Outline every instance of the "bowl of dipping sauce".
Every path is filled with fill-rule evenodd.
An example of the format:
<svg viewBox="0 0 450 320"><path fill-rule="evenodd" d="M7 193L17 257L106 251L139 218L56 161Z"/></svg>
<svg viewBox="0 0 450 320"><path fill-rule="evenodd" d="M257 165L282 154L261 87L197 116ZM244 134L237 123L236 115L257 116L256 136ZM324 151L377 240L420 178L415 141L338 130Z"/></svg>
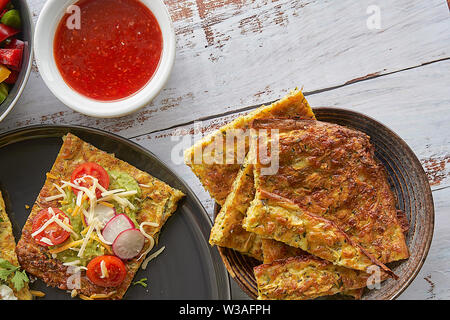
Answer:
<svg viewBox="0 0 450 320"><path fill-rule="evenodd" d="M104 118L120 117L134 112L148 104L159 93L166 83L172 70L175 58L175 36L170 16L163 2L158 0L48 0L44 6L37 22L35 33L35 55L40 74L48 87L59 100L72 109L89 116Z"/></svg>

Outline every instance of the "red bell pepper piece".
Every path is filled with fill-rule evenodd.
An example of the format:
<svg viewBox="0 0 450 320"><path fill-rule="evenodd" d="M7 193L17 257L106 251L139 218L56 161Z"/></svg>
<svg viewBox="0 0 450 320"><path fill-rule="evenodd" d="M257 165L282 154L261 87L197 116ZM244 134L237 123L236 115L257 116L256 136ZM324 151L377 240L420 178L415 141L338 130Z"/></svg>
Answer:
<svg viewBox="0 0 450 320"><path fill-rule="evenodd" d="M0 49L0 64L3 64L11 67L15 70L20 69L21 62L22 60L23 50L21 49Z"/></svg>
<svg viewBox="0 0 450 320"><path fill-rule="evenodd" d="M8 78L3 81L8 84L13 84L17 81L19 73L18 71L12 70L11 71L11 72Z"/></svg>
<svg viewBox="0 0 450 320"><path fill-rule="evenodd" d="M4 48L9 49L19 49L23 50L25 45L25 43L19 39L13 38L8 44L4 46Z"/></svg>
<svg viewBox="0 0 450 320"><path fill-rule="evenodd" d="M17 34L21 31L19 30L3 24L0 24L0 42L2 42L8 38Z"/></svg>
<svg viewBox="0 0 450 320"><path fill-rule="evenodd" d="M4 14L9 10L5 9L1 12L0 17L1 18L2 18Z"/></svg>
<svg viewBox="0 0 450 320"><path fill-rule="evenodd" d="M0 0L0 10L1 12L4 8L5 10L5 8L10 1L11 0Z"/></svg>

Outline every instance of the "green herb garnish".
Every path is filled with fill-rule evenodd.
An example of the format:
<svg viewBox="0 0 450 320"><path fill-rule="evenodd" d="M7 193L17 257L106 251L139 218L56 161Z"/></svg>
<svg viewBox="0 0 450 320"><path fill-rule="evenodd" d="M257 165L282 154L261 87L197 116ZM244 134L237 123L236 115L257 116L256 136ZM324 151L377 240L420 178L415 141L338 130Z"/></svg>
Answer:
<svg viewBox="0 0 450 320"><path fill-rule="evenodd" d="M7 282L9 277L12 276L10 280L11 282L14 286L17 291L21 290L25 285L25 283L29 282L29 279L25 271L21 271L19 267L13 265L8 261L4 259L0 258L0 280Z"/></svg>
<svg viewBox="0 0 450 320"><path fill-rule="evenodd" d="M133 285L141 285L145 288L147 288L147 286L148 286L146 282L147 280L147 278L143 278L138 281L134 282L133 281Z"/></svg>

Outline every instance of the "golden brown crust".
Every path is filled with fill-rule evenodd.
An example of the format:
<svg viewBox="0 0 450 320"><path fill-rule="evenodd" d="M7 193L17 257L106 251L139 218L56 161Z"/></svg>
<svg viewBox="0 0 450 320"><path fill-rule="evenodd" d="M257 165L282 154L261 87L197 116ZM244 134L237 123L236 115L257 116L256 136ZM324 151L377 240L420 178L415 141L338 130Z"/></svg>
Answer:
<svg viewBox="0 0 450 320"><path fill-rule="evenodd" d="M262 248L264 259L264 264L269 264L277 260L284 260L293 257L301 257L304 259L311 258L319 259L302 250L298 248L292 247L278 241L270 239L262 239ZM341 294L353 297L355 299L360 299L364 290L363 286L362 288L356 289L352 289L342 288ZM316 273L320 273L321 271L322 265L312 266L308 266ZM284 280L280 280L277 284L281 287L285 286Z"/></svg>
<svg viewBox="0 0 450 320"><path fill-rule="evenodd" d="M6 212L5 204L1 192L0 193L0 258L4 259L11 263L11 264L15 266L19 266L19 264L15 250L16 246L11 223L8 216ZM21 290L17 291L11 282L9 286L13 289L13 290L16 297L20 300L31 300L32 296L29 290L29 286L26 282L25 285Z"/></svg>
<svg viewBox="0 0 450 320"><path fill-rule="evenodd" d="M278 300L282 299L287 300L301 300L312 299L323 296L336 294L356 289L364 288L370 275L363 272L337 266L318 258L308 255L303 255L280 260L276 260L271 263L258 266L254 268L255 275L258 287L258 299L265 300Z"/></svg>
<svg viewBox="0 0 450 320"><path fill-rule="evenodd" d="M259 173L264 166L257 163L255 167L255 180L265 192L272 193L293 201L305 212L322 217L334 223L370 254L382 263L386 263L407 258L409 255L402 229L397 217L394 196L390 188L384 168L374 157L374 148L368 136L361 132L337 125L318 121L274 120L254 120L253 125L257 128L280 128L279 143L280 147L279 160L279 169L276 174L263 176Z"/></svg>
<svg viewBox="0 0 450 320"><path fill-rule="evenodd" d="M67 291L67 279L71 276L67 271L68 267L64 266L60 260L53 259L46 248L37 244L31 236L33 218L40 210L50 207L59 207L58 201L45 202L45 198L54 194L53 183L60 184L61 180L70 181L71 172L80 164L86 162L96 162L108 170L117 170L125 172L134 178L138 183L149 187L142 188L142 198L141 209L136 217L139 223L145 221L159 223L159 228L146 228L146 232L157 238L162 226L168 218L176 209L178 201L184 196L182 192L172 188L163 182L121 160L116 158L112 155L100 150L69 133L64 139L62 147L33 207L28 219L22 231L22 235L16 250L20 263L26 271L40 278L50 286L54 286ZM126 262L127 274L126 278L120 286L111 288L105 288L94 285L88 280L83 270L81 280L81 289L77 292L89 296L96 294L112 294L110 299L121 299L127 290L143 260L134 259Z"/></svg>
<svg viewBox="0 0 450 320"><path fill-rule="evenodd" d="M211 157L218 157L219 161L212 162L207 160L205 151L216 143L223 146L223 150L229 150L226 148L227 132L231 135L236 133L236 130L243 130L243 137L248 130L251 122L255 119L266 119L283 117L290 118L315 119L314 115L308 103L304 97L301 91L294 91L282 99L268 106L263 106L244 116L238 118L198 142L193 146L185 151L185 162L197 176L205 188L216 201L219 205L223 205L228 195L231 191L233 183L240 169L240 161L245 159L238 159L238 152L234 152L236 145L232 145L233 153L233 162L226 161L227 151L216 155L213 151ZM245 149L243 154L244 158L248 151L248 137L246 137L244 145Z"/></svg>
<svg viewBox="0 0 450 320"><path fill-rule="evenodd" d="M329 220L311 214L302 210L299 206L288 199L257 189L256 195L248 211L243 223L243 227L248 231L257 233L262 237L276 240L287 244L293 247L299 248L313 255L343 267L364 271L373 265L377 265L385 272L396 278L392 271L369 254L360 246L349 238L346 233Z"/></svg>
<svg viewBox="0 0 450 320"><path fill-rule="evenodd" d="M269 264L277 260L281 260L297 256L310 256L310 254L305 251L298 248L289 246L282 242L277 241L272 239L262 239L262 248L264 259L264 264Z"/></svg>
<svg viewBox="0 0 450 320"><path fill-rule="evenodd" d="M240 171L234 183L231 191L216 218L210 236L210 244L233 249L261 261L263 260L261 245L261 238L254 233L248 232L242 228L242 222L253 198L255 193L253 174L253 166L246 161Z"/></svg>

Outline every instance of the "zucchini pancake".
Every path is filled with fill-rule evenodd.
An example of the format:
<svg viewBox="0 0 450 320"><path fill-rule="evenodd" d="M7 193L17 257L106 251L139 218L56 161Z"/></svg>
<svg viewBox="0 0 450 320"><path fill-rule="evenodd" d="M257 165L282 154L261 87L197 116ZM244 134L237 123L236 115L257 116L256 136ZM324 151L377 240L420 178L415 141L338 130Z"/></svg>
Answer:
<svg viewBox="0 0 450 320"><path fill-rule="evenodd" d="M369 281L382 281L388 278L399 278L384 264L409 257L404 232L409 228L406 216L396 209L396 200L391 190L383 167L374 156L374 149L368 136L361 132L334 124L317 121L308 103L298 90L283 99L267 107L262 107L245 116L240 117L199 142L185 152L185 160L210 194L221 207L211 231L210 244L230 248L259 260L261 264L255 263L254 274L258 290L258 299L312 299L329 295L361 297ZM194 153L210 148L216 138L227 136L227 130L243 128L250 133L245 143L245 161L242 165L236 164L207 163L204 158L194 165ZM266 146L276 146L277 154L272 155L269 147L264 154L255 153L262 142ZM274 159L278 159L278 170L271 172L267 167L272 166ZM217 154L219 160L230 156L231 150ZM375 265L379 271L379 278L371 278ZM235 143L230 149L235 153L239 148ZM268 130L274 130L273 136L267 135ZM232 155L236 161L240 155ZM267 158L272 160L268 165Z"/></svg>
<svg viewBox="0 0 450 320"><path fill-rule="evenodd" d="M245 162L233 184L231 193L227 197L225 202L217 216L210 235L210 244L233 249L261 261L264 259L262 251L261 237L254 233L246 231L242 226L242 222L244 218L252 200L254 199L255 193L253 175L253 166L249 163L248 156Z"/></svg>
<svg viewBox="0 0 450 320"><path fill-rule="evenodd" d="M244 116L241 116L196 143L184 152L185 163L189 166L211 196L218 204L223 205L228 195L231 191L233 183L237 176L246 155L249 149L249 139L247 135L243 137L245 140L242 146L243 154L236 152L238 142L233 139L233 146L227 148L227 137L234 134L238 135L237 131L241 130L243 135L249 132L250 123L255 119L287 118L310 119L315 119L314 115L309 105L301 91L297 90L291 93L282 99L268 106L262 106ZM227 156L231 153L232 161L227 160ZM211 147L216 145L218 148L211 150ZM222 150L216 154L216 149ZM213 162L210 158L214 158Z"/></svg>
<svg viewBox="0 0 450 320"><path fill-rule="evenodd" d="M248 227L254 231L256 215L261 215L264 210L264 202L268 199L273 207L270 214L276 215L280 214L288 220L287 224L294 223L294 219L287 219L293 216L293 212L301 212L305 215L327 220L348 235L352 242L357 243L370 258L383 264L407 258L409 255L401 225L398 220L394 196L390 188L384 168L374 157L374 148L368 136L361 132L337 125L318 121L289 120L265 121L258 121L253 124L257 128L279 128L279 168L277 173L272 175L260 175L261 169L265 166L257 160L254 166L255 183L258 191L247 216ZM290 213L286 211L286 199L289 199ZM300 240L290 239L290 246L295 242ZM279 204L280 212L276 212Z"/></svg>
<svg viewBox="0 0 450 320"><path fill-rule="evenodd" d="M16 245L12 230L12 226L6 211L5 205L1 191L0 194L0 300L17 300L15 299L24 300L31 300L32 298L28 285L28 278L24 273L19 270L19 263L15 251Z"/></svg>
<svg viewBox="0 0 450 320"><path fill-rule="evenodd" d="M159 251L145 258L153 247L164 224L177 208L177 204L184 194L161 181L110 154L100 150L69 133L63 138L64 142L40 192L24 227L16 251L21 266L29 273L41 279L48 285L71 291L73 297L78 294L82 299L121 299L126 292L139 268L145 268L147 264Z"/></svg>
<svg viewBox="0 0 450 320"><path fill-rule="evenodd" d="M258 299L280 299L282 295L286 296L290 299L312 299L321 296L339 294L352 297L356 299L360 299L363 293L369 275L363 272L345 268L337 267L333 270L326 261L318 258L298 248L292 247L272 239L262 239L262 248L264 259L264 264L253 268L258 286ZM284 272L281 270L287 266L283 261L293 257L302 257L295 261L291 260L289 264L292 268L296 268L297 272L303 272L302 276L294 287L290 286L295 283L289 279L283 280L277 277ZM320 277L327 274L335 278L335 282L327 288L323 288L323 282L320 281ZM348 280L344 283L338 279L343 276ZM309 273L306 276L306 265ZM266 268L267 263L272 265ZM301 282L306 279L309 281ZM365 279L364 283L360 282ZM277 285L273 285L276 281Z"/></svg>
<svg viewBox="0 0 450 320"><path fill-rule="evenodd" d="M343 293L359 298L360 289L365 287L368 279L371 276L367 273L337 266L329 262L315 257L311 255L299 255L281 260L276 260L272 263L255 266L254 271L258 287L258 299L265 300L270 299L303 300Z"/></svg>

